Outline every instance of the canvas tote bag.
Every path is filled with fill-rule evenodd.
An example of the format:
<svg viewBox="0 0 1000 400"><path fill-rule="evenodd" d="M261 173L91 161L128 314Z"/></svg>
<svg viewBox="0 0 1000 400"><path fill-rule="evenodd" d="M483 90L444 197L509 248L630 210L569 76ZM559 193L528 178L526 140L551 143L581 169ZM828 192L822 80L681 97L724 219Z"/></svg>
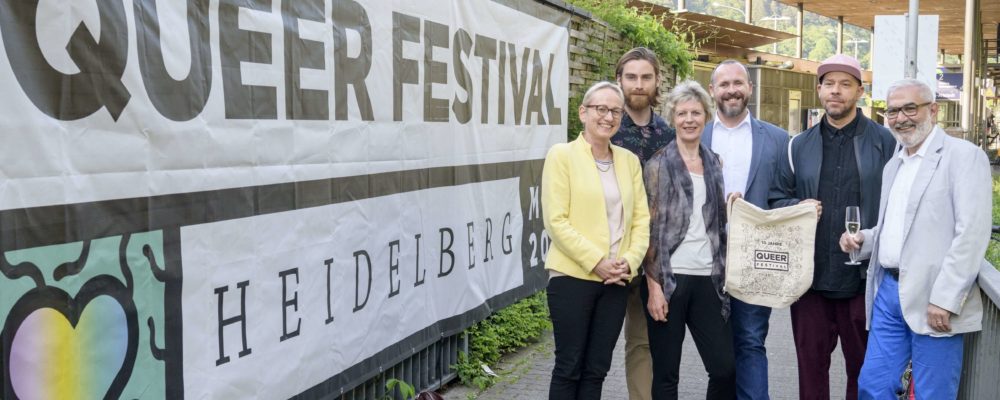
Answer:
<svg viewBox="0 0 1000 400"><path fill-rule="evenodd" d="M771 210L763 210L742 199L731 200L728 204L729 228L725 284L725 290L732 296L746 303L775 308L784 308L790 305L809 289L813 279L815 234L817 223L817 213L814 205L802 204Z"/></svg>

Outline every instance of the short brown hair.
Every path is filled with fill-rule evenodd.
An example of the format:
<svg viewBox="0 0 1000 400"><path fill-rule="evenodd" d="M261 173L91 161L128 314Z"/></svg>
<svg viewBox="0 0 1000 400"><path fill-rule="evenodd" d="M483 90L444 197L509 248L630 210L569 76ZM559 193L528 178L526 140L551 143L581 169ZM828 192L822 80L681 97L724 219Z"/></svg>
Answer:
<svg viewBox="0 0 1000 400"><path fill-rule="evenodd" d="M623 54L617 62L615 76L616 80L621 79L625 63L637 60L643 60L649 62L654 68L657 83L654 88L654 92L649 104L655 108L660 104L660 89L659 85L660 77L660 66L657 55L651 50L645 47L636 47Z"/></svg>

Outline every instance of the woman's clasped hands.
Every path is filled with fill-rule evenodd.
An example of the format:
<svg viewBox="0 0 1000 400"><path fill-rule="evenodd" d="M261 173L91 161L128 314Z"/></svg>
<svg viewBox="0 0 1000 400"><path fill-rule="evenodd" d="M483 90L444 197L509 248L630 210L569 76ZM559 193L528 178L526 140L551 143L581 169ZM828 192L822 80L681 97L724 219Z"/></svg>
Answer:
<svg viewBox="0 0 1000 400"><path fill-rule="evenodd" d="M630 276L630 267L627 261L623 258L615 259L610 259L604 258L594 267L594 273L598 275L604 282L605 285L614 284L625 286Z"/></svg>

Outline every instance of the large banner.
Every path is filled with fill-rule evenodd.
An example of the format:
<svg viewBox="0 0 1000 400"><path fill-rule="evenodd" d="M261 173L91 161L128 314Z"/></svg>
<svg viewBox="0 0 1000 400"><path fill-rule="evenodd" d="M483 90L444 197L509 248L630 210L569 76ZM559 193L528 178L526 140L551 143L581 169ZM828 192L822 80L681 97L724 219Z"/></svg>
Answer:
<svg viewBox="0 0 1000 400"><path fill-rule="evenodd" d="M171 0L0 0L0 309L3 399L106 398L317 398L341 393L420 349L545 285L542 261L549 243L540 219L539 190L542 160L550 145L565 140L568 90L568 18L541 4L526 1L448 0Z"/></svg>

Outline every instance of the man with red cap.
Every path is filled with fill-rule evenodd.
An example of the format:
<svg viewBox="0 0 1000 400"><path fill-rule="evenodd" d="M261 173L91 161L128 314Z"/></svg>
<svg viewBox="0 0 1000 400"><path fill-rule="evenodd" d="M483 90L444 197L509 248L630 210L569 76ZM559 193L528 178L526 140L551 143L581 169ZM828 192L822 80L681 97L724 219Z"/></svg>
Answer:
<svg viewBox="0 0 1000 400"><path fill-rule="evenodd" d="M778 161L769 196L770 207L775 208L803 203L814 204L820 213L815 240L813 283L809 291L791 306L792 327L798 362L800 399L830 399L829 371L832 353L840 340L846 365L847 383L845 399L858 399L858 377L864 358L867 340L865 321L865 283L868 264L865 260L859 265L847 265L848 257L841 249L838 242L845 229L845 209L852 206L859 207L861 228L868 229L876 224L879 209L883 167L895 152L896 141L886 128L864 116L856 104L864 93L860 64L855 58L841 54L825 59L817 70L818 79L817 92L825 114L820 123L792 138Z"/></svg>

